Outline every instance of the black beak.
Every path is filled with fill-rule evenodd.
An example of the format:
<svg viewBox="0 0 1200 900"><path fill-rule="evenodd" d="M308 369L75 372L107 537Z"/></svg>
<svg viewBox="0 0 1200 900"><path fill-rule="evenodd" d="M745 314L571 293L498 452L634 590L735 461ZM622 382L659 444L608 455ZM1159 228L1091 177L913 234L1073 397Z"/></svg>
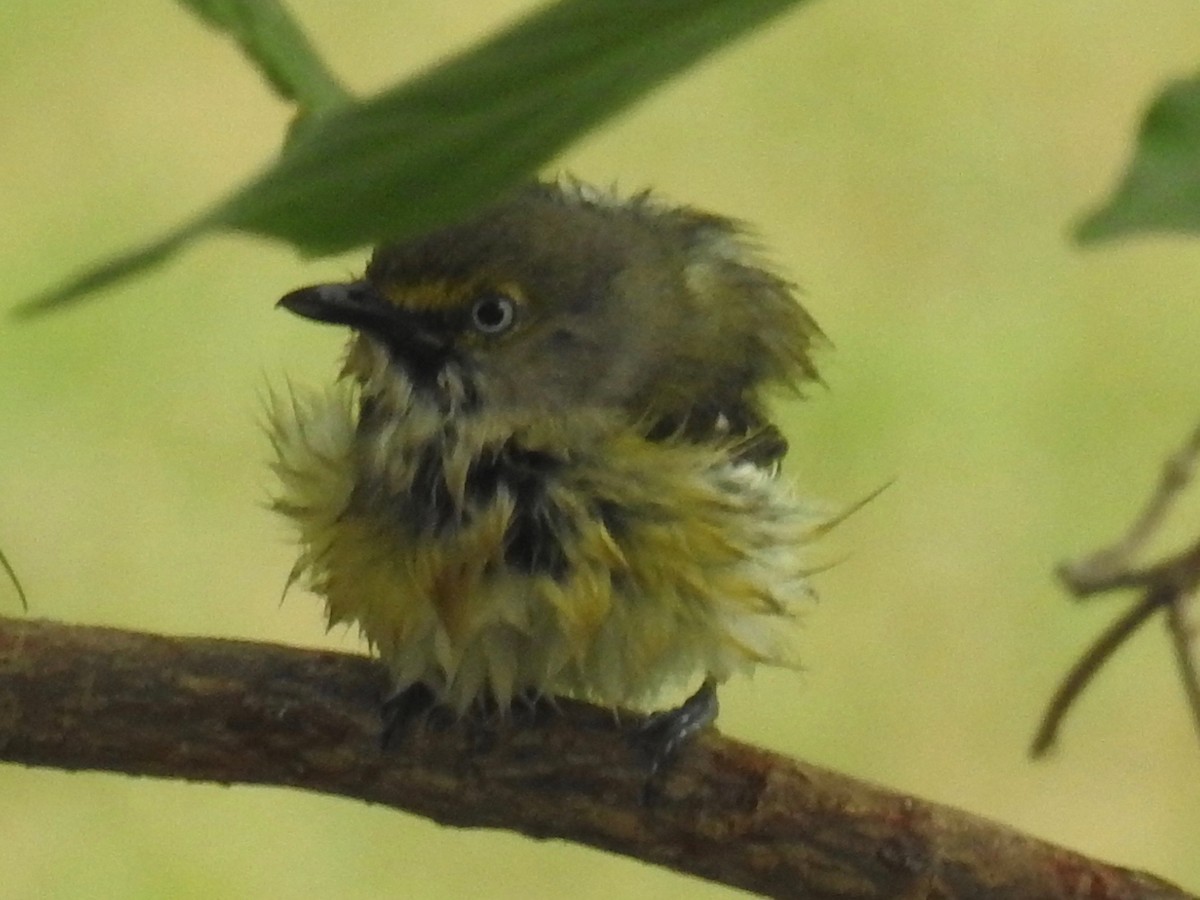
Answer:
<svg viewBox="0 0 1200 900"><path fill-rule="evenodd" d="M320 322L344 325L373 333L390 332L396 328L396 310L365 281L347 283L313 285L290 292L278 301L277 305L305 318Z"/></svg>
<svg viewBox="0 0 1200 900"><path fill-rule="evenodd" d="M396 306L383 296L367 281L314 285L289 292L276 305L300 316L314 321L347 326L372 335L387 345L401 359L428 362L442 355L448 345L446 339L433 331L413 313Z"/></svg>

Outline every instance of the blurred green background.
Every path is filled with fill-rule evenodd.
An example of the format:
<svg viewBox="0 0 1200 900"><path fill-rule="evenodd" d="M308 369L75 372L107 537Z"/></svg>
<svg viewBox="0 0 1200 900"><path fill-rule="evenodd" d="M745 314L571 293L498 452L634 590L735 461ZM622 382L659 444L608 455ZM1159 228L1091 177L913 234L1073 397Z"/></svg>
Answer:
<svg viewBox="0 0 1200 900"><path fill-rule="evenodd" d="M824 362L829 389L783 412L794 448L787 471L813 495L847 504L894 477L895 483L827 540L819 558L837 564L820 579L823 602L805 621L806 673L766 671L724 689L721 727L729 733L860 777L1001 820L1053 841L1200 888L1200 755L1161 626L1151 626L1107 669L1069 721L1058 752L1036 764L1024 755L1043 705L1066 666L1123 605L1116 598L1074 607L1053 583L1052 565L1115 536L1199 415L1200 241L1153 237L1081 251L1066 239L1067 226L1106 194L1128 156L1140 111L1166 79L1191 73L1199 60L1200 8L1190 0L828 2L806 6L679 80L563 156L560 166L590 180L640 188L751 220L836 345ZM299 591L277 603L293 555L284 526L262 508L269 487L260 400L268 380L329 381L341 337L271 309L275 298L301 283L355 273L364 255L312 262L259 239L209 238L155 275L33 323L0 323L0 544L23 578L34 617L358 649L354 633L323 634L319 603ZM8 307L89 263L177 223L259 169L275 153L289 115L230 44L169 3L8 0L0 14L0 275ZM196 785L0 766L0 895L7 897L450 897L478 891L490 897L728 896L731 892L595 851L501 834L454 831L390 811L292 791ZM339 74L366 93L459 47L533 4L476 0L445 4L294 0L293 7ZM1196 533L1200 499L1191 498L1163 546ZM16 593L0 582L0 611L20 614Z"/></svg>

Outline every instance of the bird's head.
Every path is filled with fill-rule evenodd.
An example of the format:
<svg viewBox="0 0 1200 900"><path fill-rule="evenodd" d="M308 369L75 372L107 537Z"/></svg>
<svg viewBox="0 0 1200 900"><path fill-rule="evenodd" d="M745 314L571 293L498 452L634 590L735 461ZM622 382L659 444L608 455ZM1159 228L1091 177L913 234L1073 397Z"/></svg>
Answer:
<svg viewBox="0 0 1200 900"><path fill-rule="evenodd" d="M580 184L534 183L515 192L471 219L404 242L382 246L374 254L361 281L306 287L288 294L279 304L302 317L351 327L356 332L346 360L346 373L360 382L364 397L375 402L429 396L444 410L512 410L524 415L557 415L573 409L622 409L638 420L685 422L698 408L719 413L723 407L746 403L765 382L797 383L817 377L810 354L821 332L793 297L789 284L763 267L733 221L687 208L669 207L643 193L623 201Z"/></svg>

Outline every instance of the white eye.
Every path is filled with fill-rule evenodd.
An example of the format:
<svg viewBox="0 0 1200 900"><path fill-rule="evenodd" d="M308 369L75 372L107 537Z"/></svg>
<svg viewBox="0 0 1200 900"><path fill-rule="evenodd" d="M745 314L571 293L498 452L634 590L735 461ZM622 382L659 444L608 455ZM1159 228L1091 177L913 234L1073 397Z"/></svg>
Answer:
<svg viewBox="0 0 1200 900"><path fill-rule="evenodd" d="M508 296L496 293L489 293L475 300L470 313L471 324L478 331L485 334L493 335L502 333L511 327L515 318L515 304Z"/></svg>

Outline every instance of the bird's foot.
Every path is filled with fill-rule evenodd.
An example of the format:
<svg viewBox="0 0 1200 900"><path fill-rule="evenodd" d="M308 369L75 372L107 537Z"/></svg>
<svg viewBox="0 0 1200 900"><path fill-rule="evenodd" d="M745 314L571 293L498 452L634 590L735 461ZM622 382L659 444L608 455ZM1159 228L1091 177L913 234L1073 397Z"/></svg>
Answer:
<svg viewBox="0 0 1200 900"><path fill-rule="evenodd" d="M707 678L697 691L678 707L653 713L639 727L636 734L636 743L648 755L649 769L644 799L649 799L649 792L653 782L664 766L685 743L716 720L719 708L715 682Z"/></svg>

